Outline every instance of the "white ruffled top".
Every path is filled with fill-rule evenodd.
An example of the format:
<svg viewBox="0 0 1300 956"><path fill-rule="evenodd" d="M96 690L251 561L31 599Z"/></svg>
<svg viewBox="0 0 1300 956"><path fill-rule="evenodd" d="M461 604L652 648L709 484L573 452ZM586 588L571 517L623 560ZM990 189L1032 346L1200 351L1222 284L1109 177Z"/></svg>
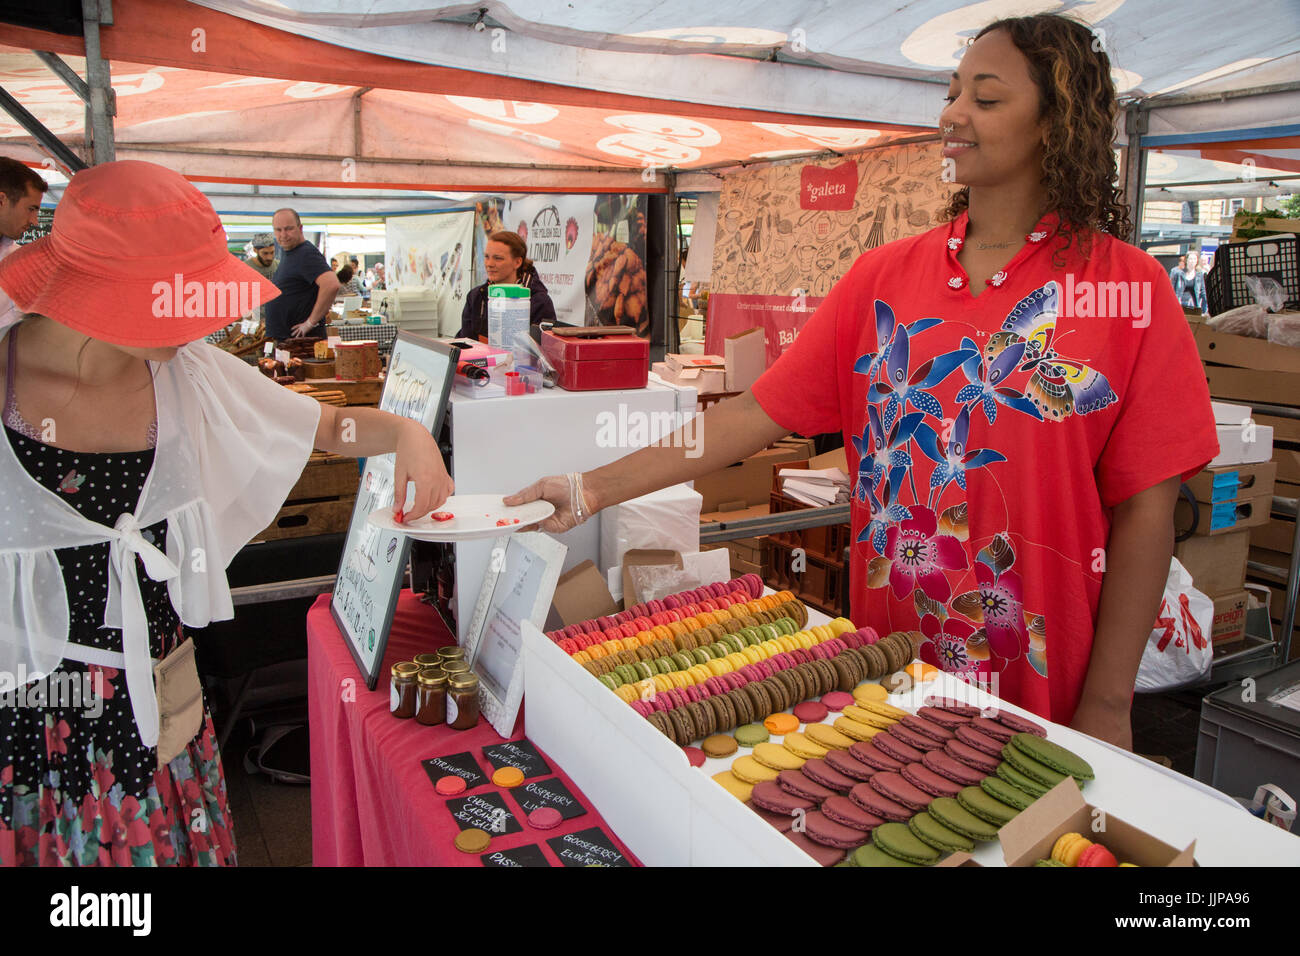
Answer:
<svg viewBox="0 0 1300 956"><path fill-rule="evenodd" d="M158 436L154 462L135 512L122 512L112 529L89 519L29 476L5 439L0 444L0 592L11 596L0 608L0 672L23 682L40 679L58 668L63 659L87 660L78 645L70 644L68 599L55 549L109 542L109 589L103 627L121 629L127 685L141 739L148 746L156 746L160 722L153 685L147 621L137 577L137 554L151 580L166 581L170 600L182 624L197 628L234 615L225 569L250 538L268 526L301 473L312 450L320 413L319 402L280 386L243 361L201 341L182 347L170 362L153 364ZM144 539L140 529L167 520L166 554Z"/></svg>

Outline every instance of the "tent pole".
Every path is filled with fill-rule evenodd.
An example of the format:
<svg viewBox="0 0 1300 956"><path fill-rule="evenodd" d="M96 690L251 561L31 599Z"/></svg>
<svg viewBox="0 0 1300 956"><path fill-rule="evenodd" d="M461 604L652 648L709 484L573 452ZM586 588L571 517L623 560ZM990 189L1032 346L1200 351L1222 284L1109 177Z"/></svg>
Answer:
<svg viewBox="0 0 1300 956"><path fill-rule="evenodd" d="M667 352L680 353L680 336L678 316L680 297L678 293L680 286L680 199L676 190L676 175L669 172L666 176L668 191L666 198L664 230L665 234L666 266L664 278L665 326L665 348Z"/></svg>
<svg viewBox="0 0 1300 956"><path fill-rule="evenodd" d="M113 118L116 113L115 95L112 88L109 63L101 55L99 28L101 24L112 25L111 0L82 0L82 6L87 76L90 97L87 106L86 129L92 136L92 159L94 164L114 161L115 157Z"/></svg>
<svg viewBox="0 0 1300 956"><path fill-rule="evenodd" d="M1141 249L1142 220L1145 195L1144 190L1146 175L1146 153L1143 142L1148 123L1148 111L1138 102L1127 107L1125 114L1125 124L1127 139L1121 176L1121 187L1124 200L1130 205L1133 233L1128 241Z"/></svg>
<svg viewBox="0 0 1300 956"><path fill-rule="evenodd" d="M86 163L80 157L19 103L15 98L4 89L0 87L0 108L7 113L35 139L38 145L69 173L74 173L86 167Z"/></svg>

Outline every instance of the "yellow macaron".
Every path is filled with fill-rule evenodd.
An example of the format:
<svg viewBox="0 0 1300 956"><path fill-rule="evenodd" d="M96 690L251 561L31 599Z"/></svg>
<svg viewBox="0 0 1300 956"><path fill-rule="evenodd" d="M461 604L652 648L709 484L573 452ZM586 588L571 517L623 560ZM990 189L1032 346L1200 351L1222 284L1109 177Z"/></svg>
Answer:
<svg viewBox="0 0 1300 956"><path fill-rule="evenodd" d="M755 760L766 768L770 768L774 773L785 770L799 769L809 758L800 756L781 745L766 741L755 746L752 755Z"/></svg>
<svg viewBox="0 0 1300 956"><path fill-rule="evenodd" d="M805 734L798 731L784 735L782 745L789 751L799 757L811 759L824 757L828 752L828 748L819 745Z"/></svg>
<svg viewBox="0 0 1300 956"><path fill-rule="evenodd" d="M751 755L744 755L732 763L731 772L741 781L751 785L770 780L775 780L779 775L779 770L767 766L761 763Z"/></svg>
<svg viewBox="0 0 1300 956"><path fill-rule="evenodd" d="M876 734L884 732L881 728L875 727L852 719L848 717L841 716L834 721L833 728L856 741L868 740Z"/></svg>
<svg viewBox="0 0 1300 956"><path fill-rule="evenodd" d="M712 779L730 793L743 802L748 802L752 793L753 785L738 778L730 771L723 772L713 775Z"/></svg>
<svg viewBox="0 0 1300 956"><path fill-rule="evenodd" d="M890 717L887 717L861 706L847 705L842 710L843 715L857 722L881 729L886 729L898 721Z"/></svg>
<svg viewBox="0 0 1300 956"><path fill-rule="evenodd" d="M855 738L851 738L829 725L819 723L807 725L804 731L804 735L815 743L824 748L846 750L854 743Z"/></svg>

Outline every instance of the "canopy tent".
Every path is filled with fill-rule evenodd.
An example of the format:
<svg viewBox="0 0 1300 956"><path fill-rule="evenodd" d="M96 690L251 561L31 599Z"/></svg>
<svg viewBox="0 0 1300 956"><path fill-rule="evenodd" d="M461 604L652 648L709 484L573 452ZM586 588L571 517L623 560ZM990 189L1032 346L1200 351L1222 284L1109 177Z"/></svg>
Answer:
<svg viewBox="0 0 1300 956"><path fill-rule="evenodd" d="M985 0L955 8L951 0L921 0L904 6L800 0L778 5L742 0L710 5L706 16L695 3L609 0L598 5L539 0L461 4L373 0L360 13L351 0L115 0L112 23L99 31L117 95L116 135L120 156L153 159L207 181L492 191L663 191L662 170L680 173L678 188L709 188L714 179L691 172L786 156L857 149L934 131L947 78L967 38L995 17L1037 10L1058 10L1092 23L1115 64L1118 87L1146 110L1145 146L1226 162L1249 157L1262 169L1298 171L1300 7L1291 0L1261 0L1223 17L1215 0L1189 0L1178 7L1179 21L1197 29L1161 30L1170 8L1153 0ZM0 25L0 84L42 121L76 145L83 115L82 103L27 50L53 50L78 70L82 37ZM30 140L19 126L0 125L0 143L17 147Z"/></svg>

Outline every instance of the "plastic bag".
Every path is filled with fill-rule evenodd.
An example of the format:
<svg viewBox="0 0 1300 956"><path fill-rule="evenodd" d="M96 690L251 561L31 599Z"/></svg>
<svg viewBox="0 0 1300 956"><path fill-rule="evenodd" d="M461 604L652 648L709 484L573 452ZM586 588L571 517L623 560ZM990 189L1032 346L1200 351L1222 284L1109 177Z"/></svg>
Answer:
<svg viewBox="0 0 1300 956"><path fill-rule="evenodd" d="M1269 342L1295 348L1300 348L1300 313L1285 313L1277 315L1270 316L1267 337Z"/></svg>
<svg viewBox="0 0 1300 956"><path fill-rule="evenodd" d="M1285 302L1285 290L1275 279L1265 276L1248 275L1245 278L1245 283L1255 302L1267 308L1271 312L1281 312Z"/></svg>
<svg viewBox="0 0 1300 956"><path fill-rule="evenodd" d="M1206 324L1217 332L1263 338L1268 336L1271 317L1264 306L1256 303L1235 308L1219 314L1208 320Z"/></svg>
<svg viewBox="0 0 1300 956"><path fill-rule="evenodd" d="M1136 681L1137 691L1157 691L1170 689L1194 682L1209 673L1213 657L1211 642L1213 615L1213 602L1194 587L1191 576L1177 559L1173 557L1156 622L1144 650Z"/></svg>

